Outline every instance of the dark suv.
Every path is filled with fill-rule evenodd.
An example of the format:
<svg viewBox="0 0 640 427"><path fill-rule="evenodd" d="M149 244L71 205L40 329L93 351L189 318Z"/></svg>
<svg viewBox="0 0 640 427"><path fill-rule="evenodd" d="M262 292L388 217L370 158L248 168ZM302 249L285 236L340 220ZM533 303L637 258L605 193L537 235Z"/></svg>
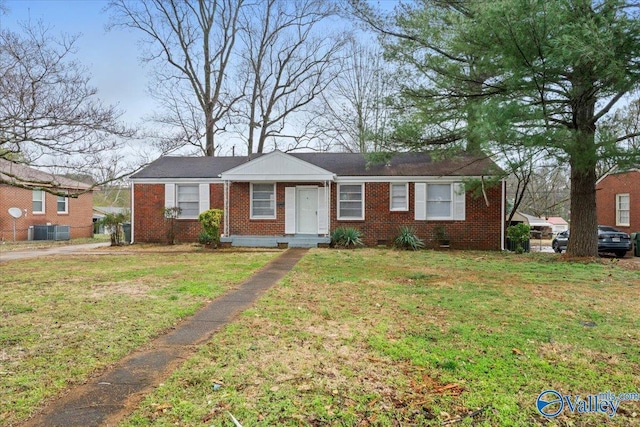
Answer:
<svg viewBox="0 0 640 427"><path fill-rule="evenodd" d="M601 253L611 252L620 257L624 257L627 251L631 250L631 240L629 235L613 227L598 225L598 252ZM567 248L570 232L568 230L558 234L552 241L552 247L555 252L560 253Z"/></svg>

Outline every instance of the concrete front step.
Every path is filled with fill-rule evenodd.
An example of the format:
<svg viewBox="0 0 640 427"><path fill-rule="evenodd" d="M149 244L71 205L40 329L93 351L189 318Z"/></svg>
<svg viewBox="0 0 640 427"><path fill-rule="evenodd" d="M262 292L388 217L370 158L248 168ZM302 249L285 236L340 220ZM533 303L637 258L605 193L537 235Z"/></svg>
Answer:
<svg viewBox="0 0 640 427"><path fill-rule="evenodd" d="M314 248L320 245L327 245L331 242L329 237L324 237L301 235L293 236L235 236L221 237L221 244L230 244L234 247L270 247L274 248L278 247L285 248Z"/></svg>

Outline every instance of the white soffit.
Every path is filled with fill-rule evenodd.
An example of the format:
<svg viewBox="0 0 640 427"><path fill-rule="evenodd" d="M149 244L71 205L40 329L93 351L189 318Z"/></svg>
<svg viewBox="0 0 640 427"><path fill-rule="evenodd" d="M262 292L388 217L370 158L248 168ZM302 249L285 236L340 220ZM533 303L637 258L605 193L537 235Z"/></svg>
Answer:
<svg viewBox="0 0 640 427"><path fill-rule="evenodd" d="M222 173L220 176L223 181L235 181L256 182L263 181L267 182L284 181L296 182L311 181L331 181L335 180L335 174L324 169L279 151L276 151L262 156Z"/></svg>

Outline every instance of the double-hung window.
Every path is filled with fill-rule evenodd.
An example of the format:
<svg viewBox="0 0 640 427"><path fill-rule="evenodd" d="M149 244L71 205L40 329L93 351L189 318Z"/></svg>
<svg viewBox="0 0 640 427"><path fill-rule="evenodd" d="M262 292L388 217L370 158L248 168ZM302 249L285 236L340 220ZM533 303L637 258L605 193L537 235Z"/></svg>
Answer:
<svg viewBox="0 0 640 427"><path fill-rule="evenodd" d="M338 184L338 220L364 220L364 184Z"/></svg>
<svg viewBox="0 0 640 427"><path fill-rule="evenodd" d="M630 226L630 201L629 194L616 194L616 226Z"/></svg>
<svg viewBox="0 0 640 427"><path fill-rule="evenodd" d="M32 190L32 212L40 214L45 212L45 192L42 190Z"/></svg>
<svg viewBox="0 0 640 427"><path fill-rule="evenodd" d="M57 213L60 214L64 214L68 213L68 197L62 196L57 196Z"/></svg>
<svg viewBox="0 0 640 427"><path fill-rule="evenodd" d="M276 217L275 187L274 183L263 184L251 183L251 219L275 219Z"/></svg>
<svg viewBox="0 0 640 427"><path fill-rule="evenodd" d="M390 211L408 211L408 184L406 183L397 184L393 182L390 186Z"/></svg>
<svg viewBox="0 0 640 427"><path fill-rule="evenodd" d="M199 185L176 185L176 191L177 207L181 208L179 218L197 218L200 212L199 205Z"/></svg>
<svg viewBox="0 0 640 427"><path fill-rule="evenodd" d="M427 219L453 219L452 206L452 184L427 184Z"/></svg>
<svg viewBox="0 0 640 427"><path fill-rule="evenodd" d="M466 217L465 209L465 188L463 183L418 183L414 183L415 189L415 220L422 220L444 221L451 220L464 221Z"/></svg>

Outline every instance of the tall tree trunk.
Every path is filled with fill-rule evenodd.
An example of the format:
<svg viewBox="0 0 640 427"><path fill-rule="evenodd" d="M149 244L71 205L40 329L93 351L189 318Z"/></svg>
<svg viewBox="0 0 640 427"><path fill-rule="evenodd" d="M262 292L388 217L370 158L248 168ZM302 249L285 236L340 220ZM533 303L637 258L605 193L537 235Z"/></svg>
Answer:
<svg viewBox="0 0 640 427"><path fill-rule="evenodd" d="M214 133L214 121L212 117L214 112L210 109L205 110L205 127L206 125L205 134L205 156L215 156Z"/></svg>
<svg viewBox="0 0 640 427"><path fill-rule="evenodd" d="M597 242L596 190L595 189L596 178L595 165L591 170L586 170L582 167L576 167L573 163L571 166L571 188L570 192L571 204L571 236L566 252L574 256L587 257L594 257L598 255Z"/></svg>

